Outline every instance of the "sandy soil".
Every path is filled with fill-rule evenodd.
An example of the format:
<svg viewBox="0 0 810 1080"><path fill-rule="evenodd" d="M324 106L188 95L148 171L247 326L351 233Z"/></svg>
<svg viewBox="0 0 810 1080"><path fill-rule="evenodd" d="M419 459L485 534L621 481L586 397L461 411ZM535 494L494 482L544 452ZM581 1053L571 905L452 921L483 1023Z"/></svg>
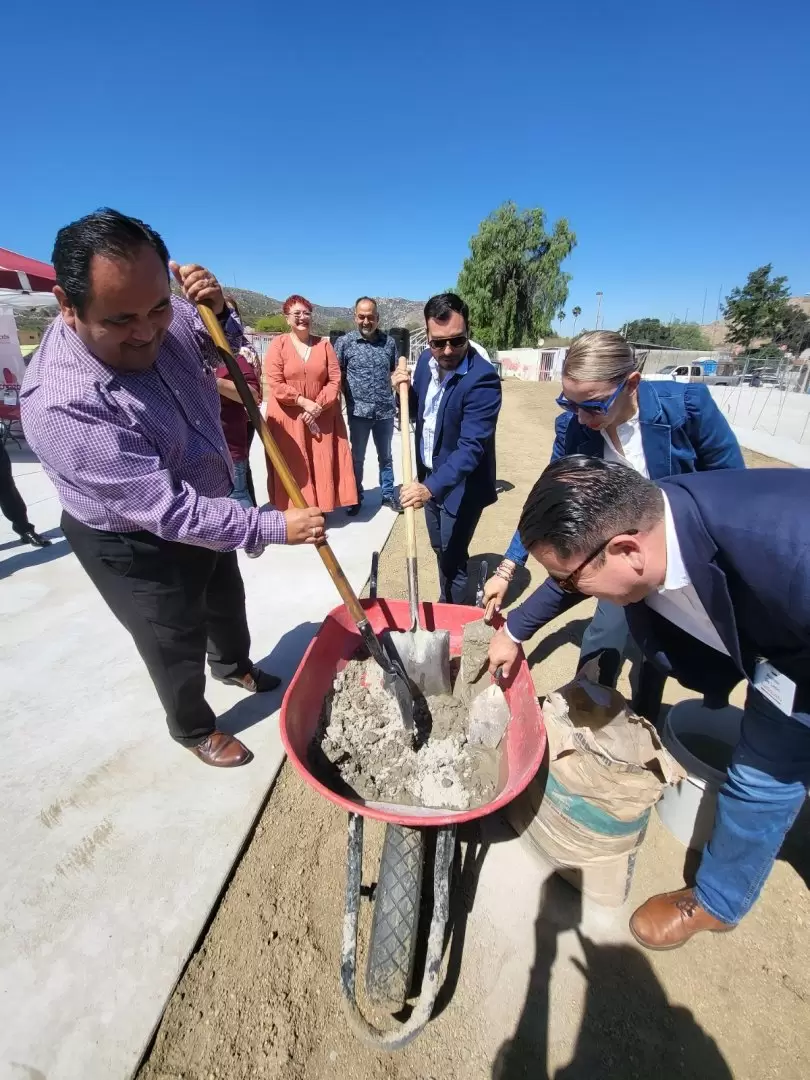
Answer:
<svg viewBox="0 0 810 1080"><path fill-rule="evenodd" d="M633 944L625 927L629 912L653 892L677 887L683 882L685 851L652 817L627 908L612 911L584 906L576 892L537 867L500 821L488 819L482 829L466 832L454 895L454 928L439 1008L427 1031L406 1050L391 1056L375 1053L355 1041L341 1013L338 974L345 865L346 815L318 796L285 765L207 931L171 999L138 1080L250 1080L259 1076L284 1080L479 1080L553 1077L557 1080L730 1080L796 1080L807 1075L810 995L810 895L810 851L807 821L794 831L755 909L735 934L700 939L673 953L647 954ZM498 445L500 475L510 487L483 517L473 545L474 563L485 557L493 567L510 538L525 496L550 452L554 407L552 386L507 382ZM570 678L591 607L583 605L570 617L546 628L528 648L538 693L561 685ZM381 558L380 593L391 597L405 597L404 532L399 522ZM426 599L437 594L435 564L420 520L421 591ZM383 830L370 822L366 828L365 884L375 881ZM524 589L539 572L531 568L516 585ZM780 464L745 453L751 465ZM684 696L670 680L667 701Z"/></svg>

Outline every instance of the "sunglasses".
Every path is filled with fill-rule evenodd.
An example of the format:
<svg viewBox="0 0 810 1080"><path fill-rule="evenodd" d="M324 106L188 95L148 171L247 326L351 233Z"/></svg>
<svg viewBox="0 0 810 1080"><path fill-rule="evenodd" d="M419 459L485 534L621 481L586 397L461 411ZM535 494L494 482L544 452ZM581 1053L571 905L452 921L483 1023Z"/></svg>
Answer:
<svg viewBox="0 0 810 1080"><path fill-rule="evenodd" d="M578 589L576 580L583 569L599 556L618 535L637 535L638 529L631 529L621 533L609 537L602 543L580 564L569 574L564 578L560 579L552 578L555 582L564 593L570 594L578 592Z"/></svg>
<svg viewBox="0 0 810 1080"><path fill-rule="evenodd" d="M569 400L564 394L560 394L556 399L556 403L565 410L575 414L580 410L594 413L602 415L606 415L618 397L626 386L627 380L624 380L607 400L599 401L577 402Z"/></svg>
<svg viewBox="0 0 810 1080"><path fill-rule="evenodd" d="M443 352L448 345L453 349L457 349L467 344L468 340L468 335L461 335L459 336L444 338L431 338L428 343L431 349L436 352Z"/></svg>

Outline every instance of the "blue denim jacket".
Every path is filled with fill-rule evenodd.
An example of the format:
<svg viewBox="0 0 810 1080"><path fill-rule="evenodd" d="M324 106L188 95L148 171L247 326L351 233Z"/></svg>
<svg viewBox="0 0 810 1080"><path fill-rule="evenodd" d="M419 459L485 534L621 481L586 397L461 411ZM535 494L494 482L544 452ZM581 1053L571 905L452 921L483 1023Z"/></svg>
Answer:
<svg viewBox="0 0 810 1080"><path fill-rule="evenodd" d="M705 385L658 382L648 382L641 380L638 390L639 417L647 468L651 479L658 480L680 474L721 469L741 469L745 467L739 444L728 423ZM566 412L560 415L555 424L556 437L550 461L572 454L583 454L602 458L604 450L603 435L581 425L574 414ZM525 566L528 555L516 530L504 557Z"/></svg>

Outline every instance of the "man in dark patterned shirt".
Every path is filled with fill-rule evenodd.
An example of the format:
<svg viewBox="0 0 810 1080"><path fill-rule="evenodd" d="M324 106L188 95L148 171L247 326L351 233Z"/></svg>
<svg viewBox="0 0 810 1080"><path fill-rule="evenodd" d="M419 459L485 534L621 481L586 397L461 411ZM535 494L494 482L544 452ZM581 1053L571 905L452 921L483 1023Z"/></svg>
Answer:
<svg viewBox="0 0 810 1080"><path fill-rule="evenodd" d="M231 767L247 763L252 755L238 739L215 728L215 714L204 699L206 650L213 677L252 692L272 690L281 681L251 664L244 591L235 549L258 550L269 544L317 543L323 535L323 517L318 510L246 509L230 498L234 470L220 421L220 403L214 371L219 357L192 303L208 303L235 347L241 340L241 328L230 315L217 279L202 266L169 264L165 242L149 226L112 210L101 210L59 230L53 254L61 316L49 328L25 378L20 399L25 434L55 486L63 509L62 528L77 558L115 616L131 634L166 711L171 736L208 765ZM171 296L169 266L188 298Z"/></svg>
<svg viewBox="0 0 810 1080"><path fill-rule="evenodd" d="M355 476L360 502L346 512L354 517L359 511L363 496L362 480L365 457L369 436L373 437L378 459L382 504L398 513L403 512L394 490L394 477L392 457L392 441L396 408L390 378L398 360L395 340L379 331L379 316L376 303L371 297L362 297L355 303L355 321L358 329L338 338L335 347L343 375L343 384L346 401Z"/></svg>

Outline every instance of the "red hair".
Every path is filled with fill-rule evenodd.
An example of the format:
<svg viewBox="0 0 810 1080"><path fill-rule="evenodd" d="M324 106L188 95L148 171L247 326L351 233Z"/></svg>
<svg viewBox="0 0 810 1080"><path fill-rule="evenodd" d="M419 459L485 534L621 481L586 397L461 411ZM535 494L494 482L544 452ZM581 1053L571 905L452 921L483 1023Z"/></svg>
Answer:
<svg viewBox="0 0 810 1080"><path fill-rule="evenodd" d="M297 294L293 294L286 299L283 305L283 311L284 315L288 315L294 304L298 303L304 305L308 310L311 313L313 309L312 303L304 297Z"/></svg>

